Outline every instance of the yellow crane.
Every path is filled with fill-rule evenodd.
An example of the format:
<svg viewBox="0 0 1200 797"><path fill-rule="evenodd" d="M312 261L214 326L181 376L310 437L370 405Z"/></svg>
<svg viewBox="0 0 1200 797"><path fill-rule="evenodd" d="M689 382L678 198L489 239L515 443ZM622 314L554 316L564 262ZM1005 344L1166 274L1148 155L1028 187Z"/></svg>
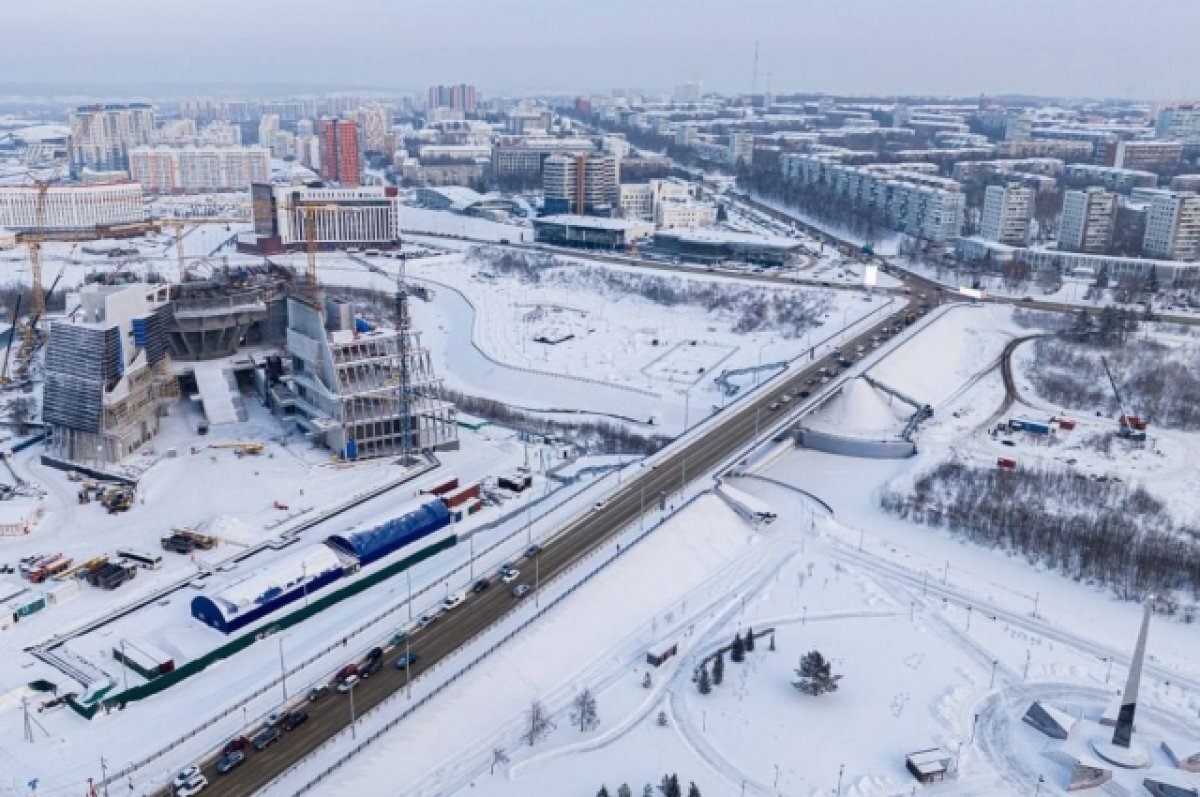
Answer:
<svg viewBox="0 0 1200 797"><path fill-rule="evenodd" d="M334 203L310 202L303 201L293 204L273 204L267 213L280 209L291 212L303 213L305 248L307 258L306 269L306 290L311 301L317 303L320 284L317 268L318 237L317 232L317 211L327 211L335 213L356 214L361 212L361 208L344 206Z"/></svg>
<svg viewBox="0 0 1200 797"><path fill-rule="evenodd" d="M48 239L46 232L47 201L50 188L61 179L63 169L71 160L77 143L77 137L71 134L64 156L55 164L48 177L39 179L30 174L36 188L34 230L23 236L28 248L31 271L32 288L31 293L31 319L37 319L44 334L46 328L45 297L42 281L41 243ZM95 119L102 111L101 105L95 105L89 108L80 125L78 138L85 138Z"/></svg>

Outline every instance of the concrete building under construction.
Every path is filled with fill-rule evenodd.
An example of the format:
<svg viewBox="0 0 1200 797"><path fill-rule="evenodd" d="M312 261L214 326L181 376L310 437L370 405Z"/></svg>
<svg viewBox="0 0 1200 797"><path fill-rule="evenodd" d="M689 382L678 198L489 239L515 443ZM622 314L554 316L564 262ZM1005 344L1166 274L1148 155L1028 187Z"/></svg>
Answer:
<svg viewBox="0 0 1200 797"><path fill-rule="evenodd" d="M458 447L454 405L442 398L441 382L436 377L428 351L421 346L420 335L402 321L398 328L374 326L355 314L352 302L333 297L324 301L324 314L309 299L288 298L287 347L291 368L287 392L277 391L277 404L293 411L296 422L316 441L348 460L402 455L406 453Z"/></svg>
<svg viewBox="0 0 1200 797"><path fill-rule="evenodd" d="M43 417L47 430L46 451L49 458L102 468L128 457L158 432L159 419L178 396L177 383L171 372L168 344L170 286L139 284L115 286L93 284L81 289L79 309L69 318L52 322L46 351Z"/></svg>

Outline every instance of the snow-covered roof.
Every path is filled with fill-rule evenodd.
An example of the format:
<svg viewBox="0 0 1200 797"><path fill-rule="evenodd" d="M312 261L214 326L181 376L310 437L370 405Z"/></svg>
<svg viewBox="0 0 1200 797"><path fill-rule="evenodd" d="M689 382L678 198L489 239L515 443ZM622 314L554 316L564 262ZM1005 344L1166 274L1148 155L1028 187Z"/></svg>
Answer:
<svg viewBox="0 0 1200 797"><path fill-rule="evenodd" d="M572 214L560 214L541 217L533 220L535 224L558 225L622 231L639 230L651 225L645 222L615 218Z"/></svg>
<svg viewBox="0 0 1200 797"><path fill-rule="evenodd" d="M659 237L675 239L682 242L701 243L728 243L788 249L798 249L801 245L800 241L780 236L761 235L718 228L695 228L693 229L675 229L657 233Z"/></svg>
<svg viewBox="0 0 1200 797"><path fill-rule="evenodd" d="M206 596L220 611L228 619L266 603L281 593L297 587L306 582L311 582L333 570L340 570L343 566L338 556L326 545L310 545L293 552L252 572L245 578L229 585L217 593Z"/></svg>
<svg viewBox="0 0 1200 797"><path fill-rule="evenodd" d="M383 524L361 529L353 529L328 537L327 542L335 548L358 557L361 563L366 564L392 553L407 544L449 524L450 516L445 504L437 496L412 500L401 506L393 519Z"/></svg>

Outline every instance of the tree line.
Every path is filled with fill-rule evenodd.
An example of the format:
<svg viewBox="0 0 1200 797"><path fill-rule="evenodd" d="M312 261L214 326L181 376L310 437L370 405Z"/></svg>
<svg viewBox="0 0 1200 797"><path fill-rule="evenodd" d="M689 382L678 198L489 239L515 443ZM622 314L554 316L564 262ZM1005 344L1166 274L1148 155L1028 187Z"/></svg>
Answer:
<svg viewBox="0 0 1200 797"><path fill-rule="evenodd" d="M1174 593L1190 592L1192 599L1200 599L1200 529L1176 525L1160 499L1115 477L1091 477L1072 471L1025 468L1009 471L948 460L917 478L910 492L885 491L880 500L882 509L901 518L948 531L971 542L1025 556L1028 560L1062 572L1073 579L1107 586L1121 599L1140 600L1154 595L1169 602ZM1195 607L1188 608L1186 617L1190 620Z"/></svg>

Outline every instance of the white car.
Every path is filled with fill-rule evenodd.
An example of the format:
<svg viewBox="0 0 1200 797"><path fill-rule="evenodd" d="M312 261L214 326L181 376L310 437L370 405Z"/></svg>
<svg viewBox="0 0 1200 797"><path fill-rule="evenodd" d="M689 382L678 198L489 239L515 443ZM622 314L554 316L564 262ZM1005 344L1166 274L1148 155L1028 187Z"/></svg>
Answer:
<svg viewBox="0 0 1200 797"><path fill-rule="evenodd" d="M183 787L201 775L201 771L199 767L195 765L191 765L180 771L175 777L172 782L172 786L176 789Z"/></svg>
<svg viewBox="0 0 1200 797"><path fill-rule="evenodd" d="M358 674L351 674L338 683L337 687L337 691L343 693L349 692L360 680Z"/></svg>
<svg viewBox="0 0 1200 797"><path fill-rule="evenodd" d="M511 583L517 580L520 576L520 571L515 568L510 568L503 571L501 575L501 579L503 583Z"/></svg>
<svg viewBox="0 0 1200 797"><path fill-rule="evenodd" d="M177 785L175 789L175 793L177 797L191 797L197 794L207 787L208 783L206 777L202 774L197 774L192 780L182 785Z"/></svg>
<svg viewBox="0 0 1200 797"><path fill-rule="evenodd" d="M459 606L464 600L464 596L460 593L454 593L445 598L442 605L444 610L451 610Z"/></svg>

